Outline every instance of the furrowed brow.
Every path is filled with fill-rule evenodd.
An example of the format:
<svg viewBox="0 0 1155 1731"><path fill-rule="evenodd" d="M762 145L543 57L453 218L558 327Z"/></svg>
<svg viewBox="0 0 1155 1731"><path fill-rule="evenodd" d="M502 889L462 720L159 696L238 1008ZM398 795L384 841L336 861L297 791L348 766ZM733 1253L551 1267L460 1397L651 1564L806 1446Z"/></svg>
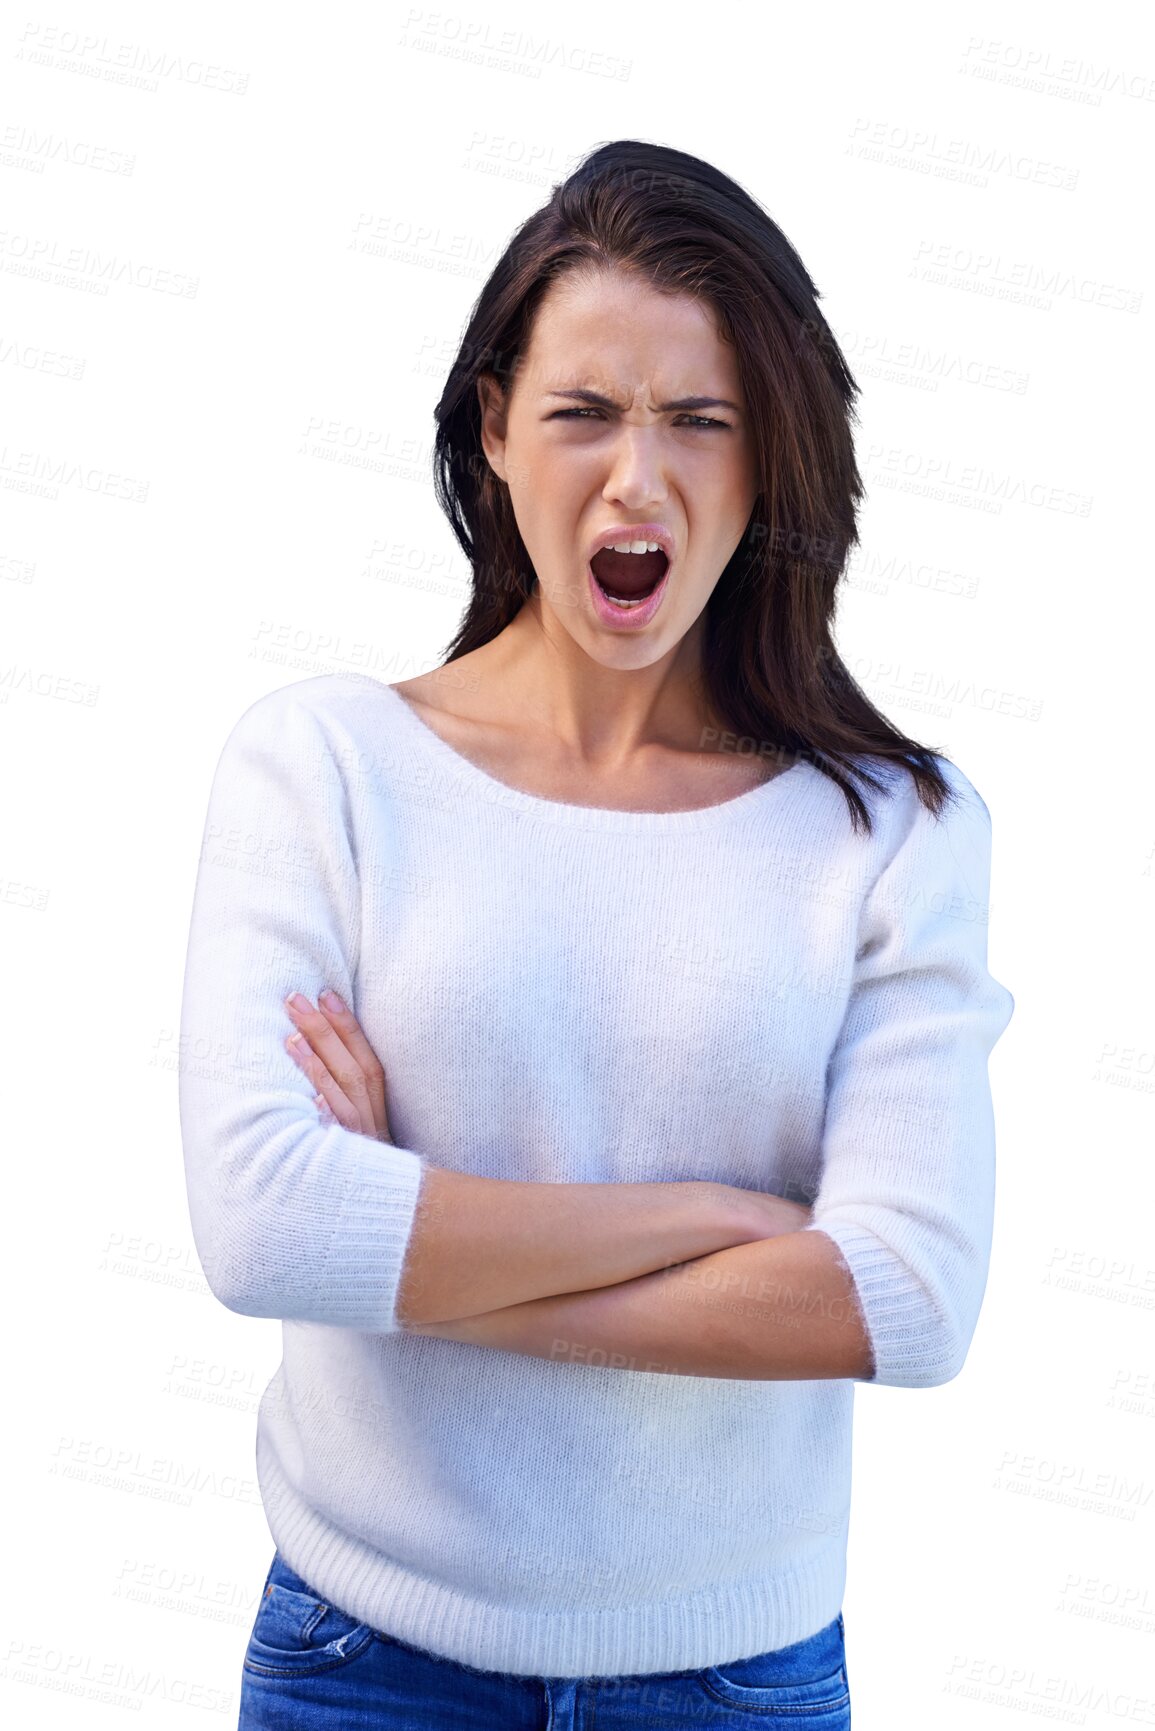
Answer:
<svg viewBox="0 0 1155 1731"><path fill-rule="evenodd" d="M689 396L657 405L659 412L665 412L674 410L691 411L712 407L721 407L730 409L737 413L741 412L739 405L726 399L707 396ZM589 389L569 389L548 391L548 396L577 401L608 409L621 408L612 399Z"/></svg>

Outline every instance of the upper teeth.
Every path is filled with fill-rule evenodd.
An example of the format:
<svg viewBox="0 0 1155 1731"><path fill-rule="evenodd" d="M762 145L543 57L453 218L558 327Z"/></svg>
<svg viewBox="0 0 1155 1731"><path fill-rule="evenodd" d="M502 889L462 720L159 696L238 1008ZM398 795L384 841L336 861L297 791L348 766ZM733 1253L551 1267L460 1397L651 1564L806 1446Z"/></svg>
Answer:
<svg viewBox="0 0 1155 1731"><path fill-rule="evenodd" d="M658 542L638 540L617 544L610 544L609 550L624 553L643 553L661 550Z"/></svg>

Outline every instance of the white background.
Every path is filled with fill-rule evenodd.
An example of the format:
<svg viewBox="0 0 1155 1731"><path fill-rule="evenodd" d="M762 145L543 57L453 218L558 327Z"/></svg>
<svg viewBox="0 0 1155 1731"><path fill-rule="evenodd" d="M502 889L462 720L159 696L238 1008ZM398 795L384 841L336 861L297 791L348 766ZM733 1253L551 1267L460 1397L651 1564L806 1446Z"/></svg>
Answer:
<svg viewBox="0 0 1155 1731"><path fill-rule="evenodd" d="M291 680L353 664L393 683L439 663L463 608L468 574L430 486L432 410L473 300L515 227L597 143L636 136L707 157L758 197L800 251L861 387L859 457L869 493L838 619L841 652L876 703L910 734L955 759L988 801L995 831L989 955L1017 1010L991 1061L1000 1147L997 1235L984 1313L963 1376L935 1391L859 1390L846 1630L856 1731L999 1726L1026 1715L1093 1727L1155 1723L1155 1379L1151 1151L1155 1058L1149 987L1155 824L1149 793L1149 549L1139 510L1150 490L1150 195L1155 53L1149 19L1127 6L820 7L800 18L717 1L701 8L502 5L487 16L363 4L303 9L62 5L8 16L0 32L0 601L0 711L8 813L0 865L6 1010L7 1556L1 1685L12 1724L235 1723L241 1659L272 1548L253 1477L256 1401L279 1360L280 1326L231 1314L207 1290L188 1227L177 1114L178 1017L189 908L211 774L228 729L254 698Z"/></svg>

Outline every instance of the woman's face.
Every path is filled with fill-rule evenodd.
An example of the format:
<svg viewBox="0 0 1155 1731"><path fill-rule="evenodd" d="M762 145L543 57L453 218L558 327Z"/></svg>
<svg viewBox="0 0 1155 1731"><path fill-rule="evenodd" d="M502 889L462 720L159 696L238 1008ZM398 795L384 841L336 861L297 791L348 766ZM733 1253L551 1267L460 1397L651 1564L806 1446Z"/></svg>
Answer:
<svg viewBox="0 0 1155 1731"><path fill-rule="evenodd" d="M734 350L718 336L708 307L688 296L664 296L621 270L563 277L545 295L507 401L492 378L479 380L485 456L509 488L512 508L538 580L537 594L547 630L556 621L592 659L614 668L646 667L674 649L698 619L748 523L758 491L756 462ZM674 548L658 603L619 613L591 584L590 556L605 531L664 528ZM650 559L629 570L635 587L662 562ZM716 399L674 408L686 399Z"/></svg>

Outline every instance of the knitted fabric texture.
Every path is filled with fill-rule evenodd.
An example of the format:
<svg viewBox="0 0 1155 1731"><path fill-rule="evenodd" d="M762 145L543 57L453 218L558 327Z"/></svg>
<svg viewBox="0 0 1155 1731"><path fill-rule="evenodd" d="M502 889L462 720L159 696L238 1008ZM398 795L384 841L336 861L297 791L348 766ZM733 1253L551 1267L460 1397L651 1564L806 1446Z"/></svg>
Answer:
<svg viewBox="0 0 1155 1731"><path fill-rule="evenodd" d="M854 834L842 792L805 760L739 797L689 813L630 812L561 803L507 787L447 745L389 685L344 672L303 679L259 698L232 727L215 769L194 895L182 1007L180 1115L193 1240L212 1293L236 1313L282 1320L283 1360L259 1403L255 1463L270 1532L289 1565L343 1610L410 1643L482 1669L562 1677L698 1669L801 1640L839 1614L845 1582L854 1381L700 1378L518 1354L404 1332L394 1314L425 1163L494 1177L566 1183L709 1179L806 1201L852 1272L882 1386L932 1388L959 1373L979 1319L992 1238L995 1138L987 1059L1015 1004L986 966L991 826L986 804L956 765L937 759L959 797L935 819L902 771L871 801L875 834ZM307 1079L285 1051L286 994L329 986L349 1002L385 1069L392 1145L320 1120Z"/></svg>

